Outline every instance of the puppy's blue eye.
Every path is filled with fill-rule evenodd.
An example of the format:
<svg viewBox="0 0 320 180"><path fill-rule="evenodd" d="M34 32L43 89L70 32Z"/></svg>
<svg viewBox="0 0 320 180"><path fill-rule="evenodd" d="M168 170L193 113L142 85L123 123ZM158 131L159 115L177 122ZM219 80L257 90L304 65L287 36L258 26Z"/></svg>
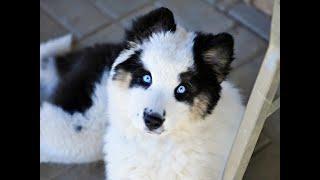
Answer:
<svg viewBox="0 0 320 180"><path fill-rule="evenodd" d="M182 94L186 92L186 90L185 86L181 85L177 88L177 93Z"/></svg>
<svg viewBox="0 0 320 180"><path fill-rule="evenodd" d="M152 80L151 76L149 75L144 75L143 77L143 81L148 84L151 84Z"/></svg>

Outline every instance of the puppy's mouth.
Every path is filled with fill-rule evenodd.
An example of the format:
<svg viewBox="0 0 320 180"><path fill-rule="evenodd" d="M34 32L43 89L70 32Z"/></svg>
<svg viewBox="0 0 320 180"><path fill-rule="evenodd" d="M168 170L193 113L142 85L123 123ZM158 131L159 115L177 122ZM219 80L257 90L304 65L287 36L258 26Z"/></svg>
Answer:
<svg viewBox="0 0 320 180"><path fill-rule="evenodd" d="M147 128L145 128L145 131L149 134L155 135L159 135L163 133L164 131L165 133L165 130L163 126L159 127L159 128L154 130L150 130Z"/></svg>

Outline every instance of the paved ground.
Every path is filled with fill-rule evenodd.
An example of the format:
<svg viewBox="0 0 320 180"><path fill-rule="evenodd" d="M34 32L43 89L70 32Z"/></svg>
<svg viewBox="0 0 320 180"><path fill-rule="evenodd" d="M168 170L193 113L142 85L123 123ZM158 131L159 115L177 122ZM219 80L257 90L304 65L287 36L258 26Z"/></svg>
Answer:
<svg viewBox="0 0 320 180"><path fill-rule="evenodd" d="M177 20L180 24L192 30L200 30L215 33L225 31L234 35L236 47L236 60L233 65L234 69L229 77L241 90L245 97L244 101L247 102L250 93L267 47L270 24L270 18L257 10L244 4L239 0L169 0L119 0L115 1L111 0L40 0L40 42L72 32L77 38L77 46L80 47L91 45L97 42L116 41L120 41L124 32L124 28L128 27L132 18L138 15L143 14L156 7L165 6L173 10ZM244 179L249 180L275 180L280 179L280 110L267 120L267 121L246 173ZM104 176L104 170L102 161L97 163L82 165L70 165L40 164L40 180L102 180Z"/></svg>

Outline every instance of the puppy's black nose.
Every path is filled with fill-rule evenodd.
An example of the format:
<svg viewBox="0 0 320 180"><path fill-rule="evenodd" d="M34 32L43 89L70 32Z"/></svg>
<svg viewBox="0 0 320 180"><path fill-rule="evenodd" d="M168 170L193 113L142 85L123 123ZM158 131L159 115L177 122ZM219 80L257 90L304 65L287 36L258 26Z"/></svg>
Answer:
<svg viewBox="0 0 320 180"><path fill-rule="evenodd" d="M144 121L146 125L149 130L154 130L158 128L163 124L164 120L164 119L160 114L156 113L152 113L144 112L144 117L143 115Z"/></svg>

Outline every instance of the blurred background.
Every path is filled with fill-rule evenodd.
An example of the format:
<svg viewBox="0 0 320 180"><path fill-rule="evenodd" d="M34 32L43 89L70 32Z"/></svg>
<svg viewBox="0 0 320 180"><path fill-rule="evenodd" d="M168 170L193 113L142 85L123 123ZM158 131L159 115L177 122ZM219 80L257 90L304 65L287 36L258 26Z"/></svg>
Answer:
<svg viewBox="0 0 320 180"><path fill-rule="evenodd" d="M79 48L101 42L115 42L120 41L123 37L124 29L130 26L131 20L136 16L144 14L157 7L163 6L167 7L173 11L177 22L188 29L213 33L228 32L234 36L235 40L235 47L236 59L233 65L233 70L229 76L229 80L235 83L241 90L241 92L244 96L244 103L246 104L253 86L265 53L268 46L273 0L40 0L40 43L44 41L70 33L74 34L76 38L76 48ZM247 170L244 176L244 180L276 180L280 179L280 109L268 118L261 134ZM104 179L104 166L102 162L87 164L77 165L40 164L40 180L100 180ZM278 90L276 98L281 95Z"/></svg>

